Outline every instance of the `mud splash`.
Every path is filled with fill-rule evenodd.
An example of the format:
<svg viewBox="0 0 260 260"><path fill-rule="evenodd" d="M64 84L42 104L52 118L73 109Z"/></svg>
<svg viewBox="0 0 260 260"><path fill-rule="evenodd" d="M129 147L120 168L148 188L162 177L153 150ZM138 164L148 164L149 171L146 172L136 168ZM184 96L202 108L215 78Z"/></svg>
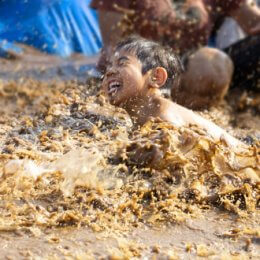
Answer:
<svg viewBox="0 0 260 260"><path fill-rule="evenodd" d="M0 228L1 232L23 230L35 233L59 227L90 227L93 231L122 232L145 225L156 227L163 225L176 224L181 225L194 218L200 218L206 212L225 212L231 215L235 214L238 219L253 221L253 237L260 239L256 229L259 212L260 195L259 190L260 171L259 166L259 143L256 137L252 137L253 143L246 151L233 151L224 143L215 143L196 127L177 129L166 123L158 121L149 122L139 130L133 129L130 119L123 110L110 106L98 91L99 81L93 80L81 85L76 82L62 83L42 83L32 80L18 82L1 83L0 90L1 117L0 122L0 141L1 145L0 162ZM213 252L202 245L197 248L199 256L209 256ZM140 257L137 252L141 248L132 250L131 257Z"/></svg>

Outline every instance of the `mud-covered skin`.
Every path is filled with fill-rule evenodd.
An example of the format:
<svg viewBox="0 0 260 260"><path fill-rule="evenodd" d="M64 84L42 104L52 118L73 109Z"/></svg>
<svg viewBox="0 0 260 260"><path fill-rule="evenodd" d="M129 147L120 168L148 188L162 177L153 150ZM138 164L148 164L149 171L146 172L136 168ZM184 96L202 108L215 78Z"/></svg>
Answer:
<svg viewBox="0 0 260 260"><path fill-rule="evenodd" d="M123 46L110 57L111 64L103 77L102 86L106 96L111 104L124 108L130 116L135 125L142 125L152 118L159 118L174 125L176 127L187 127L190 125L196 125L202 129L216 141L223 140L231 147L239 149L247 148L244 144L229 134L223 129L210 121L205 119L191 110L170 101L161 95L160 88L166 85L171 76L171 67L176 66L176 71L179 71L178 65L173 62L175 56L166 50L159 48L163 48L154 42L142 39L130 38L133 44L138 44L139 47L135 47L137 51L131 51L123 50L130 44L124 42L118 44ZM143 44L147 56L150 52L151 59L147 58L138 58L138 52ZM144 73L143 69L148 59L151 63L152 67ZM200 61L201 57L195 60ZM208 89L203 85L202 90L204 88ZM194 95L195 100L198 98ZM166 61L161 57L165 57ZM217 66L220 67L221 63ZM190 89L193 94L192 89Z"/></svg>
<svg viewBox="0 0 260 260"><path fill-rule="evenodd" d="M106 96L111 104L118 106L128 102L129 97L135 98L146 94L147 90L143 87L147 81L148 75L143 75L142 70L142 63L138 60L136 56L125 52L120 51L120 52L115 53L115 55L111 57L110 61L111 63L107 69L103 79L102 86Z"/></svg>
<svg viewBox="0 0 260 260"><path fill-rule="evenodd" d="M42 257L80 257L86 260L86 255L93 258L119 256L142 258L148 256L170 257L175 255L193 257L210 255L228 257L235 254L256 257L259 251L259 205L259 188L256 175L257 147L253 147L243 156L236 155L223 143L216 144L209 140L197 129L184 129L180 131L165 123L159 122L151 122L135 132L127 115L123 110L109 105L98 91L96 81L90 85L74 83L42 83L32 80L25 80L20 82L1 83L0 93L0 141L1 145L0 162L0 239L3 255L15 258ZM35 180L22 174L22 171L7 171L6 164L14 159L29 159L36 163L52 163L60 159L69 152L80 148L87 152L94 146L104 158L104 174L108 178L114 173L111 186L107 189L101 177L96 183L76 187L69 197L64 196L62 188L64 177L60 172L49 173ZM226 127L232 127L230 122L241 115L226 104L221 108L204 114ZM249 133L255 139L256 135L250 129L244 130L235 127L233 131L243 138ZM257 120L258 116L248 113L245 121ZM241 101L245 110L248 103ZM63 167L72 163L72 157ZM233 244L232 239L237 239L237 243ZM198 140L193 135L202 136ZM252 170L244 172L245 167Z"/></svg>

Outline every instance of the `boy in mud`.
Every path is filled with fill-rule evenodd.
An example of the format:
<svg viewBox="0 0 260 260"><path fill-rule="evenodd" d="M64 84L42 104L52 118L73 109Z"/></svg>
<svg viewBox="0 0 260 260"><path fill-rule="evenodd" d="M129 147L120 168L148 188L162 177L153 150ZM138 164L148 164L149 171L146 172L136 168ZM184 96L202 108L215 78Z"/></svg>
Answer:
<svg viewBox="0 0 260 260"><path fill-rule="evenodd" d="M228 145L235 147L241 145L242 143L230 135L218 126L196 114L192 111L164 98L161 94L160 89L161 87L174 84L178 86L179 77L182 70L182 65L178 58L170 48L165 48L158 43L134 36L132 36L118 43L115 48L115 53L111 57L102 83L102 87L111 104L124 108L129 114L135 124L142 125L148 121L152 116L171 123L177 127L196 125L206 130L209 135L216 141L224 139Z"/></svg>
<svg viewBox="0 0 260 260"><path fill-rule="evenodd" d="M219 103L223 98L227 92L231 82L233 86L239 86L255 89L257 80L256 69L258 61L256 51L260 48L256 46L253 51L249 51L243 47L243 51L234 56L233 51L227 50L224 52L215 48L203 47L209 43L210 36L216 31L223 18L227 16L232 18L239 24L246 34L251 35L259 35L260 31L260 11L254 0L144 0L140 1L130 0L92 0L91 6L98 10L102 36L104 43L104 50L99 63L100 68L105 67L106 59L114 49L111 47L123 37L132 33L138 34L145 38L159 42L165 46L169 46L185 59L185 70L181 78L179 87L169 86L171 90L172 99L183 106L194 109L203 109L211 107ZM253 84L249 84L247 75L253 75L254 80L250 80ZM235 66L235 71L233 68L232 60ZM247 65L253 63L249 69ZM240 49L239 45L234 49ZM251 47L251 42L247 45Z"/></svg>

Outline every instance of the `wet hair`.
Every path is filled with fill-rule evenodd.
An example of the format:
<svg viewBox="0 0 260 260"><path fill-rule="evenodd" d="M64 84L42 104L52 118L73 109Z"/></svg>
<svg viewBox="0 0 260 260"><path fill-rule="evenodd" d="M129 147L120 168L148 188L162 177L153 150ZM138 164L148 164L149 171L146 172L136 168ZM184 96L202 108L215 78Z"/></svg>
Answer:
<svg viewBox="0 0 260 260"><path fill-rule="evenodd" d="M183 71L182 64L178 56L174 53L170 47L165 47L158 43L150 40L145 39L141 37L135 35L126 38L118 43L115 48L115 52L120 51L125 51L134 54L138 58L142 65L142 74L144 74L150 70L157 67L162 67L166 70L168 74L168 78L164 86L167 88L178 87L180 80L180 76Z"/></svg>

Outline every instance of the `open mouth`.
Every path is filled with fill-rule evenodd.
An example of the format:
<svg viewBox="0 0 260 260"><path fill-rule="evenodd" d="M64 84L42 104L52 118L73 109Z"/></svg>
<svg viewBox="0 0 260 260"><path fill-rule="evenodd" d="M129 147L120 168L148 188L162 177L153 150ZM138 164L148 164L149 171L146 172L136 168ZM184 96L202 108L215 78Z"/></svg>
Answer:
<svg viewBox="0 0 260 260"><path fill-rule="evenodd" d="M117 93L120 88L122 84L118 81L114 80L115 81L111 81L108 85L108 92L109 96L113 97Z"/></svg>

